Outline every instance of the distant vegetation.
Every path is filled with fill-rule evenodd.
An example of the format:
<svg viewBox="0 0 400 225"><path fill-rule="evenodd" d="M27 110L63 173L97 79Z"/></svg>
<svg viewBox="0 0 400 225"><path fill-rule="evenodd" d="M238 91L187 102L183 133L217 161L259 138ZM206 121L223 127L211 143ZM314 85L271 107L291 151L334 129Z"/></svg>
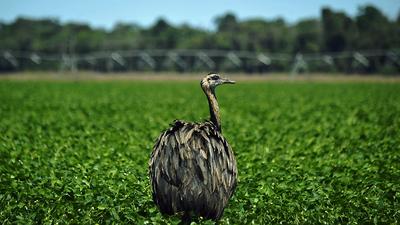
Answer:
<svg viewBox="0 0 400 225"><path fill-rule="evenodd" d="M0 50L65 54L83 54L95 51L102 51L136 49L202 49L235 50L271 53L286 53L290 54L331 52L338 53L347 51L380 49L381 50L391 50L400 48L400 13L396 20L391 20L378 9L372 6L365 6L360 9L357 15L351 17L342 12L337 12L327 8L322 9L320 18L302 20L294 24L289 24L282 19L269 20L259 19L251 19L240 21L231 12L215 18L216 28L215 32L186 25L172 25L163 19L159 19L153 26L145 27L128 23L117 23L111 31L99 28L93 28L86 24L78 23L61 23L55 19L39 19L19 18L10 23L0 23ZM390 66L386 57L377 57L371 61L367 72L398 71L399 63ZM399 58L395 53L394 58L398 63Z"/></svg>

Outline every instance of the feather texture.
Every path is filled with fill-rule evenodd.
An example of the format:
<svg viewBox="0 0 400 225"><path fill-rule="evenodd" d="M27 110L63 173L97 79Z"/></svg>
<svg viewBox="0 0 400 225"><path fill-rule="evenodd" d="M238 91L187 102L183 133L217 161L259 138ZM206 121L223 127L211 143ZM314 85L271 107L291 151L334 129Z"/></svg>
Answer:
<svg viewBox="0 0 400 225"><path fill-rule="evenodd" d="M225 208L236 187L237 174L236 161L231 148L227 142L217 129L214 124L210 122L200 123L188 123L180 121L175 121L169 129L162 133L156 142L149 163L150 175L154 201L163 213L170 214L181 212L193 212L198 215L210 219L218 220L222 215Z"/></svg>

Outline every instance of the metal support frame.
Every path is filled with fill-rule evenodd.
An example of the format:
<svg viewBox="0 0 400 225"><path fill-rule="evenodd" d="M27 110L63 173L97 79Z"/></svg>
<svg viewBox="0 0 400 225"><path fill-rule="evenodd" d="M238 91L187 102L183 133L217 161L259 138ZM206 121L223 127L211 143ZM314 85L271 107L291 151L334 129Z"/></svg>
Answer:
<svg viewBox="0 0 400 225"><path fill-rule="evenodd" d="M205 53L201 51L197 54L198 59L203 63L210 69L212 69L212 70L216 68L216 65L214 61Z"/></svg>
<svg viewBox="0 0 400 225"><path fill-rule="evenodd" d="M156 64L155 60L146 52L141 52L139 55L140 59L142 60L149 66L153 69L155 68Z"/></svg>
<svg viewBox="0 0 400 225"><path fill-rule="evenodd" d="M231 62L237 67L240 67L242 65L242 61L241 60L234 52L229 52L226 56L230 61Z"/></svg>
<svg viewBox="0 0 400 225"><path fill-rule="evenodd" d="M291 77L297 76L296 75L300 72L298 71L303 70L308 71L308 67L307 63L304 59L303 55L301 53L297 53L295 57L295 58L291 72Z"/></svg>
<svg viewBox="0 0 400 225"><path fill-rule="evenodd" d="M107 71L114 71L116 65L123 67L128 66L128 58L132 58L143 65L148 66L151 70L158 69L157 65L162 65L161 61L166 60L176 65L179 70L187 71L196 68L201 67L210 70L214 70L221 67L216 63L222 63L226 62L231 64L237 68L242 68L245 64L245 60L254 60L266 66L270 66L277 62L281 64L287 64L292 63L291 74L293 76L303 70L308 71L309 64L316 62L321 62L334 67L337 60L350 59L353 66L359 66L363 68L369 67L371 58L376 57L383 57L397 66L400 66L400 49L382 50L373 50L341 52L321 53L304 54L298 53L293 59L292 55L285 53L272 53L240 51L209 50L201 49L176 49L172 50L164 49L154 49L152 50L135 50L104 52L94 52L86 54L77 54L73 52L66 52L61 54L46 54L38 52L22 52L6 50L0 51L0 57L14 68L19 68L22 62L19 60L26 59L38 65L48 61L60 63L60 70L78 71L78 63L83 62L90 64L90 68L94 69L99 65L98 60L104 60ZM195 64L188 64L194 57ZM214 61L217 59L224 59L221 61Z"/></svg>
<svg viewBox="0 0 400 225"><path fill-rule="evenodd" d="M259 53L257 56L257 60L267 66L271 65L272 61L271 58L262 53Z"/></svg>
<svg viewBox="0 0 400 225"><path fill-rule="evenodd" d="M186 62L175 52L172 51L168 53L167 56L170 60L176 64L180 69L185 71L186 69L187 71L188 66Z"/></svg>
<svg viewBox="0 0 400 225"><path fill-rule="evenodd" d="M360 64L364 67L368 67L369 65L369 60L362 54L358 52L355 52L353 55L353 56L355 60L355 62L359 63Z"/></svg>
<svg viewBox="0 0 400 225"><path fill-rule="evenodd" d="M7 51L3 53L4 58L14 67L17 68L19 67L19 63L18 62L12 53L11 53Z"/></svg>

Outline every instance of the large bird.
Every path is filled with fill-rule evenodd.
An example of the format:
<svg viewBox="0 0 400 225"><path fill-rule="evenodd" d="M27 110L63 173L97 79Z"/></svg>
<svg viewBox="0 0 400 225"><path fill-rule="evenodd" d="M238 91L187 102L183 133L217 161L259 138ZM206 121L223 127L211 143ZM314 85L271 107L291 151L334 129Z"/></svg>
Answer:
<svg viewBox="0 0 400 225"><path fill-rule="evenodd" d="M149 172L153 194L153 200L163 214L172 214L179 213L185 218L190 218L193 216L199 216L216 221L220 219L226 206L236 187L237 181L237 170L236 161L232 150L228 143L221 133L221 123L218 103L215 94L215 89L218 85L227 84L234 84L235 82L225 78L221 78L218 74L210 73L200 83L203 90L208 100L210 112L210 120L202 123L191 123L175 120L171 127L162 133L157 140L154 146L149 163Z"/></svg>

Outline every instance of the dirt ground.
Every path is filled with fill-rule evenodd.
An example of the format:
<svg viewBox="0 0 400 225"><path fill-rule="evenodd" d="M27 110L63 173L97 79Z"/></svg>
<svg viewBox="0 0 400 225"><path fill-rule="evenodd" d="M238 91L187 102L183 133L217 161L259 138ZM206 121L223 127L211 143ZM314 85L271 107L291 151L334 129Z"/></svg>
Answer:
<svg viewBox="0 0 400 225"><path fill-rule="evenodd" d="M164 81L172 80L175 81L198 81L207 74L205 73L195 73L153 72L137 72L115 73L82 72L73 73L66 72L19 72L15 73L0 73L0 80L37 80L60 81L71 81L85 80L102 81L123 80ZM315 82L384 82L382 83L400 82L400 74L392 76L375 74L373 75L349 74L324 74L320 73L310 74L301 74L296 76L292 76L286 73L249 74L241 73L220 72L221 76L225 76L235 80L243 82L272 81L292 81Z"/></svg>

